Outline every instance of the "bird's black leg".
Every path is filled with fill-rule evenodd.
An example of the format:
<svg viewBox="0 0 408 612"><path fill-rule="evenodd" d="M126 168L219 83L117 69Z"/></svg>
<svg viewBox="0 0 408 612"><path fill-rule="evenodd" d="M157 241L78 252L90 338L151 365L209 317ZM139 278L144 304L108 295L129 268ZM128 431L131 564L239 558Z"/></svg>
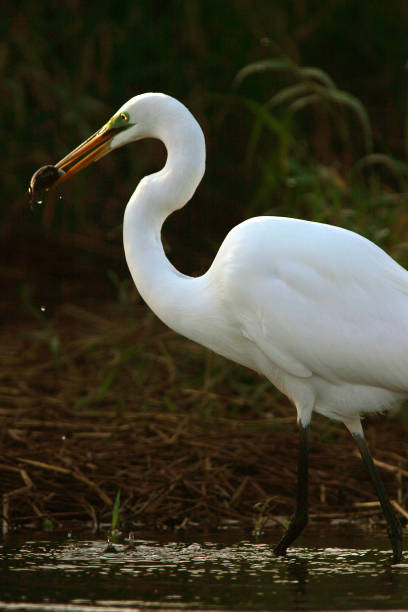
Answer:
<svg viewBox="0 0 408 612"><path fill-rule="evenodd" d="M402 561L402 530L401 525L390 502L379 472L375 464L364 436L362 433L352 433L358 447L364 463L368 471L380 503L387 522L387 530L392 545L393 553L393 559L394 563L398 563Z"/></svg>
<svg viewBox="0 0 408 612"><path fill-rule="evenodd" d="M308 521L308 426L303 426L299 421L299 443L298 466L297 487L296 510L285 533L280 541L273 551L277 555L285 555L287 549L303 530Z"/></svg>

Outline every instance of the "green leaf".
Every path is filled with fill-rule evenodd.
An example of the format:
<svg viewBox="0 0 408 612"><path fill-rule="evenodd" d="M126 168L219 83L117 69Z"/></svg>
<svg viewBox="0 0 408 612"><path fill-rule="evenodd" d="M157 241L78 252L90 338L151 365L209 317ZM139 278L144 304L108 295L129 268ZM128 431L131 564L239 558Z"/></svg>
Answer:
<svg viewBox="0 0 408 612"><path fill-rule="evenodd" d="M335 89L336 87L335 83L329 75L324 71L318 68L314 67L304 67L299 69L299 71L303 78L309 79L311 78L321 82L322 84L326 85L327 88L331 88Z"/></svg>
<svg viewBox="0 0 408 612"><path fill-rule="evenodd" d="M255 74L263 73L269 71L295 70L297 68L295 64L289 60L283 59L270 59L254 62L249 64L240 70L235 77L233 83L234 87L238 87L248 76Z"/></svg>
<svg viewBox="0 0 408 612"><path fill-rule="evenodd" d="M118 489L115 500L112 513L112 531L113 533L116 529L118 524L120 508L120 503L121 489Z"/></svg>
<svg viewBox="0 0 408 612"><path fill-rule="evenodd" d="M408 174L408 164L407 164L388 155L376 153L368 155L362 158L356 163L355 168L358 170L371 165L383 165L385 166L398 177L405 176Z"/></svg>
<svg viewBox="0 0 408 612"><path fill-rule="evenodd" d="M321 102L321 98L318 94L314 93L315 94L310 94L306 96L304 96L295 101L290 105L290 109L294 112L300 111L301 110L307 106Z"/></svg>
<svg viewBox="0 0 408 612"><path fill-rule="evenodd" d="M302 96L310 91L310 85L305 83L295 84L296 85L289 86L281 90L276 94L266 103L267 107L273 107L283 103L287 102L292 99L297 97Z"/></svg>
<svg viewBox="0 0 408 612"><path fill-rule="evenodd" d="M44 518L42 522L42 527L43 531L50 532L54 531L54 526L53 522L49 519L48 518Z"/></svg>
<svg viewBox="0 0 408 612"><path fill-rule="evenodd" d="M373 149L373 141L371 125L368 115L362 103L355 97L347 92L337 89L326 89L326 94L328 98L343 106L347 106L352 110L353 110L360 122L363 132L367 153L371 153Z"/></svg>

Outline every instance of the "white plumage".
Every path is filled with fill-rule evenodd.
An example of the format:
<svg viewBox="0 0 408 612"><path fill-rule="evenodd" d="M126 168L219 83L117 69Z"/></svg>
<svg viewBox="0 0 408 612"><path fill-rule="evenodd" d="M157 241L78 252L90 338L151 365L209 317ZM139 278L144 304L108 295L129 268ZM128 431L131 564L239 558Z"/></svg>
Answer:
<svg viewBox="0 0 408 612"><path fill-rule="evenodd" d="M205 145L201 130L191 114L178 102L163 95L147 94L133 99L122 107L136 127L133 138L129 127L129 139L139 138L137 125L147 125L143 116L145 104L154 123L151 131L167 145L168 157L164 170L142 180L129 202L125 215L124 240L127 261L137 287L149 306L168 326L222 355L262 373L295 403L302 424L308 424L313 410L359 429L359 414L385 409L408 393L408 273L382 250L358 234L337 227L295 219L265 216L250 219L233 228L223 242L209 270L199 279L181 276L166 259L160 240L160 228L166 217L191 197L204 172ZM118 136L120 145L126 136L124 131ZM169 112L173 118L166 122Z"/></svg>
<svg viewBox="0 0 408 612"><path fill-rule="evenodd" d="M168 156L164 169L141 180L129 201L124 216L124 246L128 265L139 292L158 317L174 330L222 355L263 374L296 404L301 430L306 430L314 411L345 423L354 436L370 472L389 524L395 560L401 559L399 524L385 495L364 441L360 418L365 413L386 409L408 395L408 273L382 250L360 235L334 226L283 217L256 217L243 222L229 232L208 271L197 279L179 273L168 260L162 247L160 232L166 217L192 197L205 171L205 143L201 128L187 109L175 99L161 94L144 94L129 100L97 134L56 165L60 169L68 169L62 180L112 149L145 137L159 138L166 145ZM302 529L307 519L302 514L307 501L299 493L295 518L276 550L282 554ZM306 441L301 442L299 488L307 475Z"/></svg>
<svg viewBox="0 0 408 612"><path fill-rule="evenodd" d="M222 246L208 275L220 278L224 312L254 347L249 349L248 342L240 341L243 355L251 354L257 368L294 401L303 424L308 424L312 409L331 418L349 423L361 414L385 408L408 393L408 273L375 245L357 234L336 227L288 218L260 217L245 222L232 230Z"/></svg>

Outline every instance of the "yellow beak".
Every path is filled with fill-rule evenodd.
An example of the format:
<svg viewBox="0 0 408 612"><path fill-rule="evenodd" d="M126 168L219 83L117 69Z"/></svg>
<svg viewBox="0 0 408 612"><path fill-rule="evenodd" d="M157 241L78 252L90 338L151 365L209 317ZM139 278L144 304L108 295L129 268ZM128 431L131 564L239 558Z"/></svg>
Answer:
<svg viewBox="0 0 408 612"><path fill-rule="evenodd" d="M65 172L53 183L52 187L63 182L93 162L99 159L110 151L110 141L118 130L114 128L110 130L109 125L105 125L66 156L55 165L56 168Z"/></svg>
<svg viewBox="0 0 408 612"><path fill-rule="evenodd" d="M126 129L131 125L129 121L129 116L127 112L123 111L113 117L99 130L56 164L43 166L34 173L31 179L29 190L28 189L30 203L41 200L43 193L65 181L78 172L111 151L111 142L116 134Z"/></svg>

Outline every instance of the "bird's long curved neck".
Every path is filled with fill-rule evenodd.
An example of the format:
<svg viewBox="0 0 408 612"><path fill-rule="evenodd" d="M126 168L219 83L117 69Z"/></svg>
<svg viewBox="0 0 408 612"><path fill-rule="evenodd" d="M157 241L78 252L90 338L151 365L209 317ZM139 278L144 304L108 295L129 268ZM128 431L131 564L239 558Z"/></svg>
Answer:
<svg viewBox="0 0 408 612"><path fill-rule="evenodd" d="M127 262L137 288L143 298L158 317L175 330L189 337L189 320L199 302L198 280L184 275L177 271L167 258L164 252L161 240L161 228L167 216L188 202L194 193L202 177L205 167L205 144L203 134L198 124L186 109L184 114L172 121L156 135L165 143L167 151L167 161L162 170L143 179L133 194L126 208L124 220L124 245Z"/></svg>

